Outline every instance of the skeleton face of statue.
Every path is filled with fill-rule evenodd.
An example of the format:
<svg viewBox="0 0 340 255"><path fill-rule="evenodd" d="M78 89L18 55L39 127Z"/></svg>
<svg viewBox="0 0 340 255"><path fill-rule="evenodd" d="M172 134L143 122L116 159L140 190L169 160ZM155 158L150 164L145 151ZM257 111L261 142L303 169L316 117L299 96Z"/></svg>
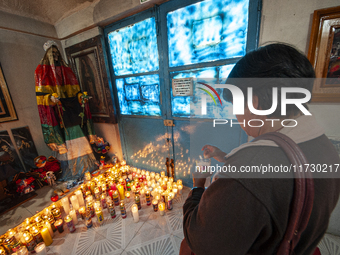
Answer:
<svg viewBox="0 0 340 255"><path fill-rule="evenodd" d="M54 61L59 61L60 55L59 51L56 47L52 47L52 53Z"/></svg>

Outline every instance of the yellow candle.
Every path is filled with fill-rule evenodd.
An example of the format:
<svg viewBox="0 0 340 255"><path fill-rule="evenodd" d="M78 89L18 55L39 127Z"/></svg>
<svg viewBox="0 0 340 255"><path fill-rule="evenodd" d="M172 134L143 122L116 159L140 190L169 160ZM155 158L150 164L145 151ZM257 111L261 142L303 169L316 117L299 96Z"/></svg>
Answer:
<svg viewBox="0 0 340 255"><path fill-rule="evenodd" d="M125 191L123 186L119 184L118 183L117 187L120 197L121 200L124 200L125 196Z"/></svg>
<svg viewBox="0 0 340 255"><path fill-rule="evenodd" d="M42 237L46 246L47 246L51 245L53 241L48 229L48 227L46 225L42 228L41 233Z"/></svg>
<svg viewBox="0 0 340 255"><path fill-rule="evenodd" d="M91 192L94 196L94 194L95 182L91 182L90 186Z"/></svg>
<svg viewBox="0 0 340 255"><path fill-rule="evenodd" d="M54 235L54 231L53 233L52 227L50 223L51 222L46 221L45 224L47 227L52 238Z"/></svg>
<svg viewBox="0 0 340 255"><path fill-rule="evenodd" d="M161 216L164 216L165 212L164 213L165 207L165 203L163 202L159 202L158 207L159 211Z"/></svg>

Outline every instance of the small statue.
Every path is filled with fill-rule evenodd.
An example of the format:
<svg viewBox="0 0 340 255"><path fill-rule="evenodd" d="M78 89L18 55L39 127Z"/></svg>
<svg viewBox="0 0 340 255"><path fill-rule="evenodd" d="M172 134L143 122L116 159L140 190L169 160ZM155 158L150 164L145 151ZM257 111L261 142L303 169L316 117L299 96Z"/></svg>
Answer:
<svg viewBox="0 0 340 255"><path fill-rule="evenodd" d="M56 178L53 171L48 171L46 174L47 181L49 186L54 186L55 184Z"/></svg>

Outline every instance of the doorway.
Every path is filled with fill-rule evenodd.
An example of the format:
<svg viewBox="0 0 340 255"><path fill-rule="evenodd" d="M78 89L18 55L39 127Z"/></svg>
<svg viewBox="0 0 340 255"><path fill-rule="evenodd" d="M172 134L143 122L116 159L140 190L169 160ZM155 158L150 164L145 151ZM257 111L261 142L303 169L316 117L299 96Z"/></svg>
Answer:
<svg viewBox="0 0 340 255"><path fill-rule="evenodd" d="M221 105L217 109L214 97L207 99L207 112L204 116L194 113L201 107L203 95L206 91L202 87L224 82L235 63L249 51L257 47L261 1L237 0L207 0L203 1L191 0L173 0L106 27L104 31L110 71L118 115L118 120L124 158L128 164L140 168L158 172L166 170L166 159L173 159L175 167L175 178L183 179L185 185L192 186L191 174L195 165L195 159L202 154L201 148L206 144L212 144L227 152L245 142L247 137L240 127L219 127L212 130L212 120L218 118L235 118L230 114L231 104L222 100ZM192 95L180 95L173 92L172 85L176 80L188 78L192 91ZM216 89L216 95L222 95L222 90Z"/></svg>

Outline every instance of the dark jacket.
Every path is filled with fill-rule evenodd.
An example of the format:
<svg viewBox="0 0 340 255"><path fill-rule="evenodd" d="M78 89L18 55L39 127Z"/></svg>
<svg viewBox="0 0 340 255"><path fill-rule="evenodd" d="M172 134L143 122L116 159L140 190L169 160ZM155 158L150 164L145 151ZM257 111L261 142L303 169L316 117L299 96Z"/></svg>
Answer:
<svg viewBox="0 0 340 255"><path fill-rule="evenodd" d="M241 174L240 178L219 178L206 189L194 189L189 195L183 207L184 220L183 227L186 240L193 252L197 255L223 254L236 255L253 254L270 255L275 254L286 230L289 215L290 205L293 196L294 178L241 178L249 176ZM302 233L301 238L295 250L296 255L302 254L306 255L312 254L327 229L331 213L338 201L340 189L340 166L337 174L334 174L334 178L327 178L331 175L320 175L314 179L315 187L315 195L312 213L306 230ZM263 164L280 165L280 164L289 166L290 163L281 148L264 146L246 147L228 158L227 163L238 167L246 165L258 165ZM333 165L333 171L340 162L339 156L327 136L323 135L315 139L299 144L310 164L322 164Z"/></svg>

